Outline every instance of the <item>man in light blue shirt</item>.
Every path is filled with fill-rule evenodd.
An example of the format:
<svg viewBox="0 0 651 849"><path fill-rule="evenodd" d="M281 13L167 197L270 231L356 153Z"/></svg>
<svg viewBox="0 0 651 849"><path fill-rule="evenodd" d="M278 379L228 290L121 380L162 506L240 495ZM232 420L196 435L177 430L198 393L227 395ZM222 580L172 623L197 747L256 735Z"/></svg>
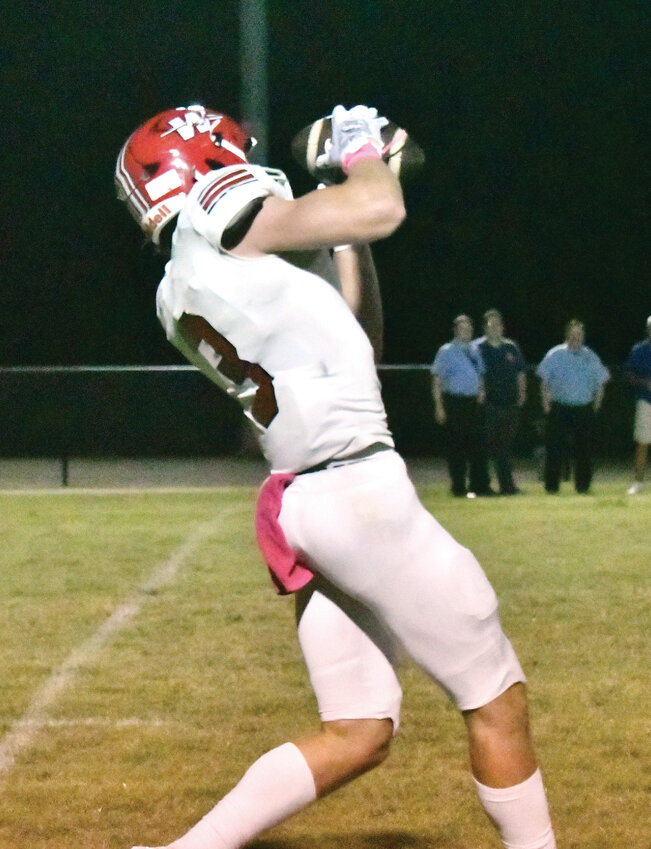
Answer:
<svg viewBox="0 0 651 849"><path fill-rule="evenodd" d="M538 367L537 373L541 380L541 396L543 411L547 417L546 428L546 454L544 476L545 489L552 494L558 492L563 458L569 451L574 461L574 479L576 491L583 494L589 490L592 478L592 438L594 426L594 414L600 409L605 385L611 375L595 352L584 344L585 328L581 321L573 319L565 327L565 342L549 350Z"/></svg>
<svg viewBox="0 0 651 849"><path fill-rule="evenodd" d="M484 394L483 376L484 364L479 350L471 344L473 333L473 323L467 315L459 315L453 321L453 339L439 348L430 369L432 376L432 389L436 422L445 427L447 440L447 460L451 483L452 494L457 497L492 495L482 435L482 425Z"/></svg>

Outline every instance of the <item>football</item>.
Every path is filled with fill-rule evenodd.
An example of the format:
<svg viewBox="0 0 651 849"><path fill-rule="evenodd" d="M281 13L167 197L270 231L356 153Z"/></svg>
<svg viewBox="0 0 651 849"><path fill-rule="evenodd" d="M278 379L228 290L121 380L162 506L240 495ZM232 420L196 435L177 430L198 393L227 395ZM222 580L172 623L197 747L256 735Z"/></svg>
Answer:
<svg viewBox="0 0 651 849"><path fill-rule="evenodd" d="M292 154L297 163L308 171L318 180L327 184L342 183L346 176L340 168L331 166L317 167L316 162L318 157L324 153L326 143L331 137L331 121L329 116L317 120L294 135L291 147ZM417 174L426 160L423 150L404 130L391 121L380 131L384 145L383 159L404 185Z"/></svg>

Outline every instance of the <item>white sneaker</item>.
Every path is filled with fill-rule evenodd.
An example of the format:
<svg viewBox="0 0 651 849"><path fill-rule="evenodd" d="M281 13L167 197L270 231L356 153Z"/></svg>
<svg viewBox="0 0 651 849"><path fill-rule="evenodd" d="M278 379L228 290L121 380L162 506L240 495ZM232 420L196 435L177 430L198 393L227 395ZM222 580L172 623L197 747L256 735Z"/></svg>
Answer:
<svg viewBox="0 0 651 849"><path fill-rule="evenodd" d="M631 485L627 491L627 495L636 495L641 491L642 487L642 482L636 481Z"/></svg>

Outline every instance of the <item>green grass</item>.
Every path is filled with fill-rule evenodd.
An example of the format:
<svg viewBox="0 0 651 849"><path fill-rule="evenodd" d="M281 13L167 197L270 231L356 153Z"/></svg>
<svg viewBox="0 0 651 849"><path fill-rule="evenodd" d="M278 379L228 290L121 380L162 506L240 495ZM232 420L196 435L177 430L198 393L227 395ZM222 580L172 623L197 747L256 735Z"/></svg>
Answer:
<svg viewBox="0 0 651 849"><path fill-rule="evenodd" d="M292 599L275 597L257 552L252 527L254 489L206 491L0 495L0 746L33 704L36 693L126 600L137 600L137 612L103 644L72 667L65 685L35 715L14 762L0 774L0 848L18 849L129 849L134 842L165 843L179 834L215 803L260 752L317 726L314 702L294 635ZM569 490L554 498L532 492L521 498L462 502L448 498L444 487L421 488L422 498L439 520L479 557L500 596L503 621L528 675L535 735L561 849L647 849L649 844L648 605L650 497L624 497L625 479L600 484L597 496L574 496ZM401 674L405 694L401 730L388 763L257 840L256 849L492 849L500 845L475 799L467 770L463 723L446 699L418 670L407 664ZM153 587L149 579L196 532L204 533L168 583Z"/></svg>

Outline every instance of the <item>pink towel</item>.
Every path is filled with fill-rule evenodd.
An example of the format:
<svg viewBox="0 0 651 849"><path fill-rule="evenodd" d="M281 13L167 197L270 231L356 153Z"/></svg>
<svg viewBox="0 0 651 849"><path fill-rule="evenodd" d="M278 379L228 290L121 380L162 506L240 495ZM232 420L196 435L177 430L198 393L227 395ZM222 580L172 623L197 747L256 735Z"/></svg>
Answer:
<svg viewBox="0 0 651 849"><path fill-rule="evenodd" d="M300 561L300 556L288 543L278 521L284 491L296 477L292 474L271 474L262 485L257 502L255 521L258 543L268 567L277 592L282 595L293 593L305 586L312 579L313 573Z"/></svg>

